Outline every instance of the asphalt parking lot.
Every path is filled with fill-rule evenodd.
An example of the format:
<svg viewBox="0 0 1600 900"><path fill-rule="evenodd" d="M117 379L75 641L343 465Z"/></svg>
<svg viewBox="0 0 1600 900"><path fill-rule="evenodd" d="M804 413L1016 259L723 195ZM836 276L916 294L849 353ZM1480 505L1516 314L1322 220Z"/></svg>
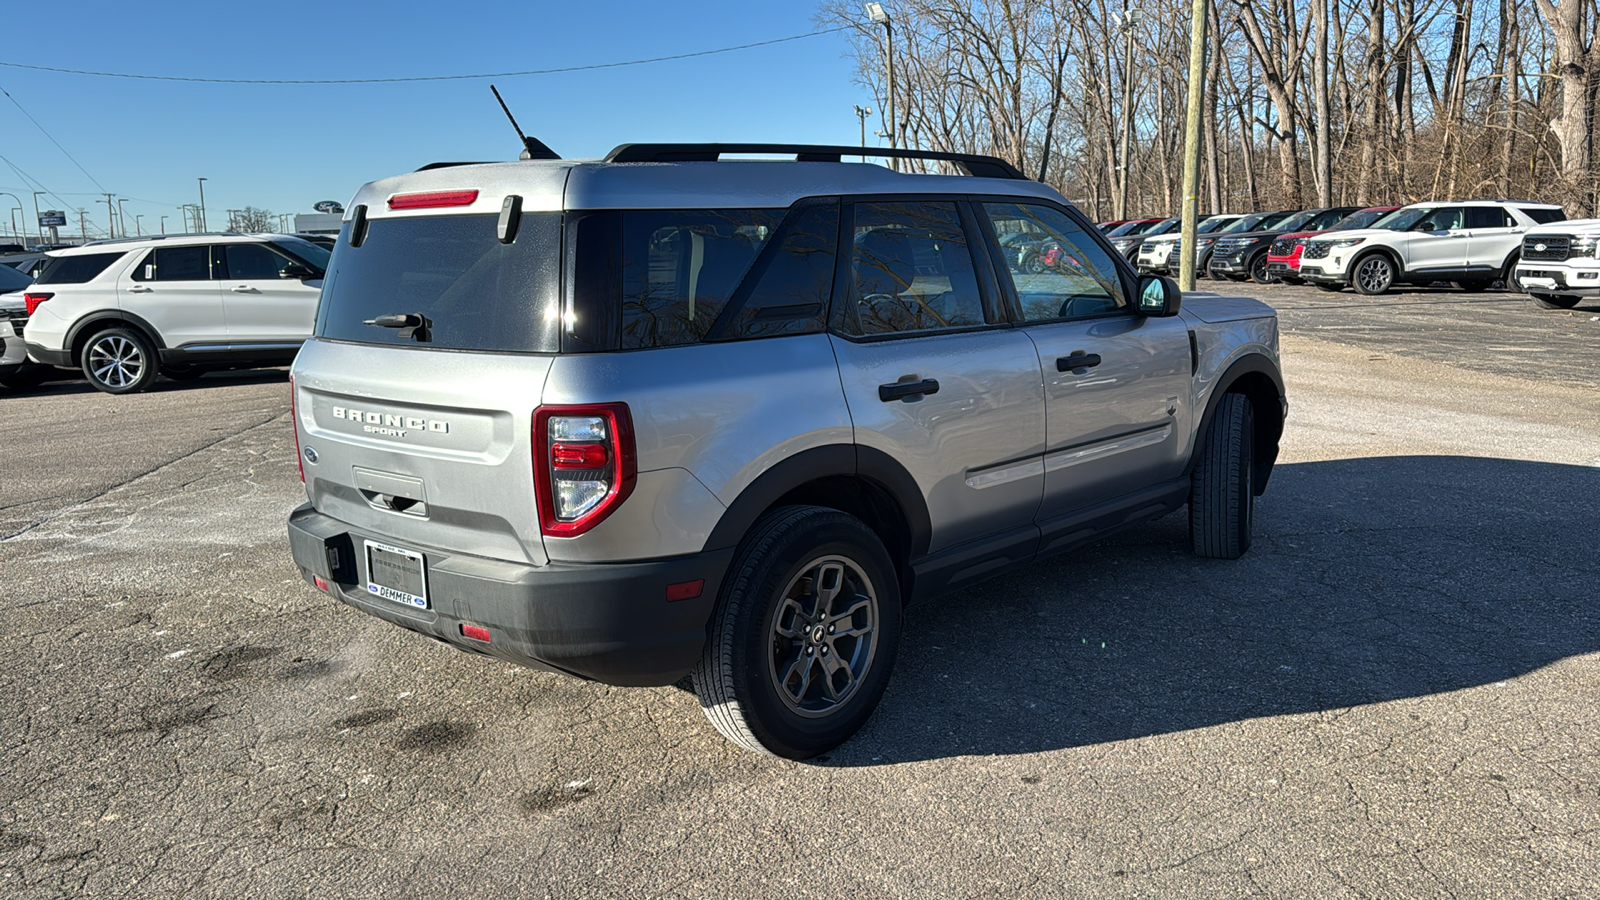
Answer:
<svg viewBox="0 0 1600 900"><path fill-rule="evenodd" d="M1192 558L1181 514L911 611L889 695L865 731L836 752L806 764L763 760L724 743L685 691L605 688L468 656L358 614L301 584L289 559L283 521L300 499L283 371L216 375L138 396L105 397L74 381L0 399L5 438L0 513L0 894L7 896L1063 896L1592 896L1600 892L1600 561L1600 304L1546 312L1513 295L1418 291L1376 299L1297 288L1238 286L1280 308L1292 414L1278 468L1259 508L1255 548L1237 563Z"/></svg>

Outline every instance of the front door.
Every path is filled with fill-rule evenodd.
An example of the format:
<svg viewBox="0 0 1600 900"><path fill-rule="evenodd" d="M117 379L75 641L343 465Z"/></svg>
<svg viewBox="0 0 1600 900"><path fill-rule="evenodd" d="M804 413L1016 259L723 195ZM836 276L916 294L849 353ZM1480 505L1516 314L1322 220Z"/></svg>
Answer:
<svg viewBox="0 0 1600 900"><path fill-rule="evenodd" d="M1036 356L1026 335L1002 325L986 283L986 269L975 266L975 248L956 202L923 200L846 204L847 215L853 214L853 241L843 291L836 293L833 343L858 445L877 449L903 464L926 499L931 523L930 554L1005 531L1031 530L1043 484L1044 403Z"/></svg>
<svg viewBox="0 0 1600 900"><path fill-rule="evenodd" d="M1469 241L1463 217L1464 208L1456 206L1434 208L1415 224L1405 248L1406 257L1405 266L1408 273L1432 270L1454 272L1466 267Z"/></svg>
<svg viewBox="0 0 1600 900"><path fill-rule="evenodd" d="M1066 213L1050 206L1007 202L981 205L997 235L1023 230L1042 232L1062 248L1061 264L1043 273L1028 273L1007 265L1002 275L1014 293L1024 327L1019 330L1031 339L1044 387L1046 406L1046 438L1044 495L1039 518L1048 552L1053 526L1093 506L1181 478L1192 420L1191 356L1187 328L1181 317L1151 318L1136 313L1129 295L1129 284L1108 252Z"/></svg>
<svg viewBox="0 0 1600 900"><path fill-rule="evenodd" d="M297 261L277 252L264 243L229 243L218 247L224 266L220 275L222 296L227 309L229 342L236 345L299 343L309 337L313 328L321 282L281 276L280 271Z"/></svg>

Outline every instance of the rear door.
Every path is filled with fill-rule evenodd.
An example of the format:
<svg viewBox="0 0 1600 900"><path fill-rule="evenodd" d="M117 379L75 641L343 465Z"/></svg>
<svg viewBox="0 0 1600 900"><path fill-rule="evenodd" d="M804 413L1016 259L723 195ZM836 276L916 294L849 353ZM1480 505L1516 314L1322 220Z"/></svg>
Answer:
<svg viewBox="0 0 1600 900"><path fill-rule="evenodd" d="M218 244L222 267L219 274L230 342L236 345L299 343L312 333L321 281L304 282L299 279L280 275L287 266L298 263L265 242Z"/></svg>
<svg viewBox="0 0 1600 900"><path fill-rule="evenodd" d="M1033 518L1041 498L1043 481L1044 403L1036 355L1027 336L1004 324L994 302L990 268L981 244L972 239L970 213L954 200L884 200L844 205L853 242L835 294L833 342L857 443L883 451L906 466L927 501L932 528L929 552L936 552L1003 532L1013 533L1032 550Z"/></svg>
<svg viewBox="0 0 1600 900"><path fill-rule="evenodd" d="M1466 265L1470 268L1479 268L1498 273L1507 260L1520 246L1525 229L1520 226L1508 210L1497 206L1467 206L1465 212L1467 233L1469 238Z"/></svg>
<svg viewBox="0 0 1600 900"><path fill-rule="evenodd" d="M149 322L169 348L197 349L220 349L227 343L227 324L220 286L213 274L213 248L208 245L158 246L148 251L139 262L118 280L119 306Z"/></svg>
<svg viewBox="0 0 1600 900"><path fill-rule="evenodd" d="M1024 202L983 203L981 209L998 235L1020 229L1042 229L1063 246L1071 264L1037 276L1005 265L1001 279L1011 293L1044 384L1046 436L1043 503L1038 514L1048 552L1054 528L1084 508L1181 477L1192 419L1191 360L1187 328L1180 317L1150 318L1137 314L1131 302L1132 283L1112 257L1075 219L1056 207Z"/></svg>

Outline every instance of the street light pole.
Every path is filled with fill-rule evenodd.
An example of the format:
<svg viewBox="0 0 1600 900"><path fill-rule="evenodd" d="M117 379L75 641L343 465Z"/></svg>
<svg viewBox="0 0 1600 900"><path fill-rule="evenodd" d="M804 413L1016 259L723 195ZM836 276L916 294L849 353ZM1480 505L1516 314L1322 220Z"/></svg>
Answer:
<svg viewBox="0 0 1600 900"><path fill-rule="evenodd" d="M203 232L205 228L205 213L203 183L208 179L204 177L198 177L200 203L198 210L198 215L196 231Z"/></svg>
<svg viewBox="0 0 1600 900"><path fill-rule="evenodd" d="M25 212L24 208L20 206L12 207L10 212L11 228L13 234L17 240L21 241L21 235L17 224L16 213L21 212Z"/></svg>
<svg viewBox="0 0 1600 900"><path fill-rule="evenodd" d="M136 236L142 236L142 214L136 214Z"/></svg>
<svg viewBox="0 0 1600 900"><path fill-rule="evenodd" d="M16 213L25 213L25 208L20 205L22 201L14 194L7 192L0 192L0 196L5 196L10 197L17 202L18 206L14 209ZM18 230L15 215L12 215L12 232L18 240L21 240L21 234Z"/></svg>
<svg viewBox="0 0 1600 900"><path fill-rule="evenodd" d="M1130 218L1128 207L1131 176L1130 155L1133 114L1133 73L1134 29L1141 17L1141 11L1125 1L1120 26L1125 33L1124 83L1122 109L1122 129L1120 153L1118 206L1114 218Z"/></svg>
<svg viewBox="0 0 1600 900"><path fill-rule="evenodd" d="M113 202L114 193L106 193L105 195L108 208L108 238L116 238L115 225L115 210Z"/></svg>
<svg viewBox="0 0 1600 900"><path fill-rule="evenodd" d="M887 76L888 121L886 127L891 148L898 148L898 126L896 110L896 86L892 38L892 21L880 2L873 2L865 4L865 10L871 22L883 25L885 30L885 49ZM898 158L890 158L891 168L895 171L899 170Z"/></svg>
<svg viewBox="0 0 1600 900"><path fill-rule="evenodd" d="M118 208L118 225L124 237L126 237L125 216L125 209L122 205L126 202L126 198L118 198L117 204Z"/></svg>
<svg viewBox="0 0 1600 900"><path fill-rule="evenodd" d="M165 228L165 219L169 216L165 215L160 215L160 232L162 235L166 235Z"/></svg>
<svg viewBox="0 0 1600 900"><path fill-rule="evenodd" d="M869 107L863 107L859 105L854 105L854 110L860 122L860 144L864 149L866 146L866 140L865 121L872 111ZM861 158L862 162L866 162L866 157L864 154Z"/></svg>

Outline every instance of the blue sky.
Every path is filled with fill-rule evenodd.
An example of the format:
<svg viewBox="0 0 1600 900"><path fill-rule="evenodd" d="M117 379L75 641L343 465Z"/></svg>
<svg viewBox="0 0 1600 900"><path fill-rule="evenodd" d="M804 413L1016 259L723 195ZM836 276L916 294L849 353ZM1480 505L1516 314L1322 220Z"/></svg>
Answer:
<svg viewBox="0 0 1600 900"><path fill-rule="evenodd" d="M346 202L361 183L437 160L513 159L520 146L483 80L328 86L219 85L89 77L0 66L0 84L82 165L85 175L8 100L0 95L0 155L61 198L39 197L40 208L82 206L102 236L108 219L101 188L124 198L128 230L140 214L144 231L182 228L178 204L198 202L196 176L204 176L209 225L226 222L222 210L250 205L282 213L308 212L319 199ZM286 4L160 0L142 4L90 0L65 4L8 4L0 62L143 74L262 79L371 78L552 68L670 55L803 34L817 29L815 0L668 2L341 2ZM652 140L745 140L856 144L860 136L853 104L877 106L853 79L855 68L844 35L833 34L695 59L595 71L495 79L522 126L566 157L598 156L618 143ZM18 195L31 224L34 186L0 161L0 191ZM9 231L13 199L0 195L0 230Z"/></svg>

